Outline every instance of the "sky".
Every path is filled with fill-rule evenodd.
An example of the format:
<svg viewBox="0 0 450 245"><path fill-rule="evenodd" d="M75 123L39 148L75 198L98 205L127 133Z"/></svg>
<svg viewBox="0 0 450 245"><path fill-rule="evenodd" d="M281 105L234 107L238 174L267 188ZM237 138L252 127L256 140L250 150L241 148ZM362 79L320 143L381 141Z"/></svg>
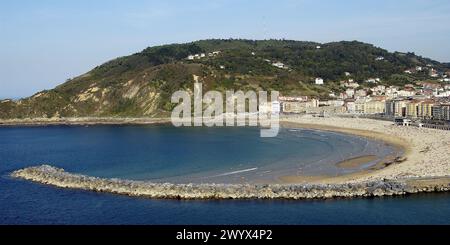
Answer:
<svg viewBox="0 0 450 245"><path fill-rule="evenodd" d="M0 0L0 98L18 98L30 96L39 91L52 88L70 78L83 74L94 67L114 58L138 52L149 46L172 43L188 42L207 38L288 39L307 41L326 42L346 40L357 40L370 43L392 51L408 51L444 62L450 62L450 1L444 0L250 0L106 0Z"/></svg>

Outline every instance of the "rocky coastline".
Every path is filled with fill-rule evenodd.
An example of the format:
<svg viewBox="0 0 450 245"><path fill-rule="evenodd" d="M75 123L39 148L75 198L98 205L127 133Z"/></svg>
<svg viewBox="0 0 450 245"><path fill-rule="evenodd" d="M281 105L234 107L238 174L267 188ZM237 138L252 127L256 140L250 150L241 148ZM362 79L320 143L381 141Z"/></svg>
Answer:
<svg viewBox="0 0 450 245"><path fill-rule="evenodd" d="M368 197L393 196L427 192L442 192L450 190L450 176L430 178L414 178L372 181L356 183L336 184L182 184L154 183L146 181L138 181L115 179L108 179L69 173L62 169L45 165L18 170L12 173L12 177L61 188L78 189L83 190L157 199L274 199L290 199L294 200L309 199L347 198Z"/></svg>
<svg viewBox="0 0 450 245"><path fill-rule="evenodd" d="M31 127L36 126L60 126L58 125L67 126L84 126L107 125L144 125L163 124L167 124L171 122L169 118L130 118L108 117L81 117L77 118L39 118L17 119L0 119L0 127L17 126Z"/></svg>

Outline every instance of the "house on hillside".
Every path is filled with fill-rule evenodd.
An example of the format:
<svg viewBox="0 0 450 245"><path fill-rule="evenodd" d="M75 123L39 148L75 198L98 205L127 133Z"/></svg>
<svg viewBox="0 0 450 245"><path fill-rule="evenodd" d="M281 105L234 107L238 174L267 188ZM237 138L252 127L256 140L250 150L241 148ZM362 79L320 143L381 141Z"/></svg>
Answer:
<svg viewBox="0 0 450 245"><path fill-rule="evenodd" d="M432 68L429 73L430 77L431 77L435 78L439 76L438 72L436 72L438 71Z"/></svg>
<svg viewBox="0 0 450 245"><path fill-rule="evenodd" d="M378 82L376 78L370 78L368 79L364 82L374 84Z"/></svg>
<svg viewBox="0 0 450 245"><path fill-rule="evenodd" d="M287 69L288 68L284 63L280 62L276 62L272 64L272 66L282 69Z"/></svg>
<svg viewBox="0 0 450 245"><path fill-rule="evenodd" d="M315 84L318 85L323 85L324 84L324 80L321 78L319 77L315 79Z"/></svg>

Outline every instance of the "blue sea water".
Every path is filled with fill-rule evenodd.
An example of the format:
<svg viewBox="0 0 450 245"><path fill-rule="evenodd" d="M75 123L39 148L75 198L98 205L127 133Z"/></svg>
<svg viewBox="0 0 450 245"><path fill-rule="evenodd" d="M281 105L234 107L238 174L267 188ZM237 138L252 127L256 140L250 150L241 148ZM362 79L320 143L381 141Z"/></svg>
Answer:
<svg viewBox="0 0 450 245"><path fill-rule="evenodd" d="M54 126L50 127L0 127L0 224L450 224L450 194L423 194L404 197L357 199L288 201L247 200L201 201L153 200L77 190L66 190L15 179L8 176L12 171L25 167L47 163L73 172L96 176L158 181L175 180L207 182L212 180L204 176L214 176L244 169L258 169L251 172L228 177L227 181L250 181L256 178L270 178L270 173L281 173L279 169L300 168L307 173L341 173L333 164L327 164L329 159L338 160L361 153L376 153L381 156L391 153L392 149L380 142L372 142L358 137L318 131L283 129L278 138L263 139L259 137L259 130L255 128L175 128L168 126L106 126L84 127Z"/></svg>

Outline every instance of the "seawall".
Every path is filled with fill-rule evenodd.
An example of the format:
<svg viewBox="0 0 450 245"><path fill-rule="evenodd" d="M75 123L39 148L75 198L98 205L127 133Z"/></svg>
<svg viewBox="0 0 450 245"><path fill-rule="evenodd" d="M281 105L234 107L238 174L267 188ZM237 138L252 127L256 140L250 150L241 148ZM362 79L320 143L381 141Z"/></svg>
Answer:
<svg viewBox="0 0 450 245"><path fill-rule="evenodd" d="M369 197L403 195L424 192L441 192L450 190L450 180L448 176L430 179L411 179L387 180L346 184L268 184L184 184L154 183L146 181L139 181L99 178L69 173L61 169L46 165L27 168L13 172L10 176L61 188L79 189L84 190L158 199L295 199L316 199L339 198Z"/></svg>

